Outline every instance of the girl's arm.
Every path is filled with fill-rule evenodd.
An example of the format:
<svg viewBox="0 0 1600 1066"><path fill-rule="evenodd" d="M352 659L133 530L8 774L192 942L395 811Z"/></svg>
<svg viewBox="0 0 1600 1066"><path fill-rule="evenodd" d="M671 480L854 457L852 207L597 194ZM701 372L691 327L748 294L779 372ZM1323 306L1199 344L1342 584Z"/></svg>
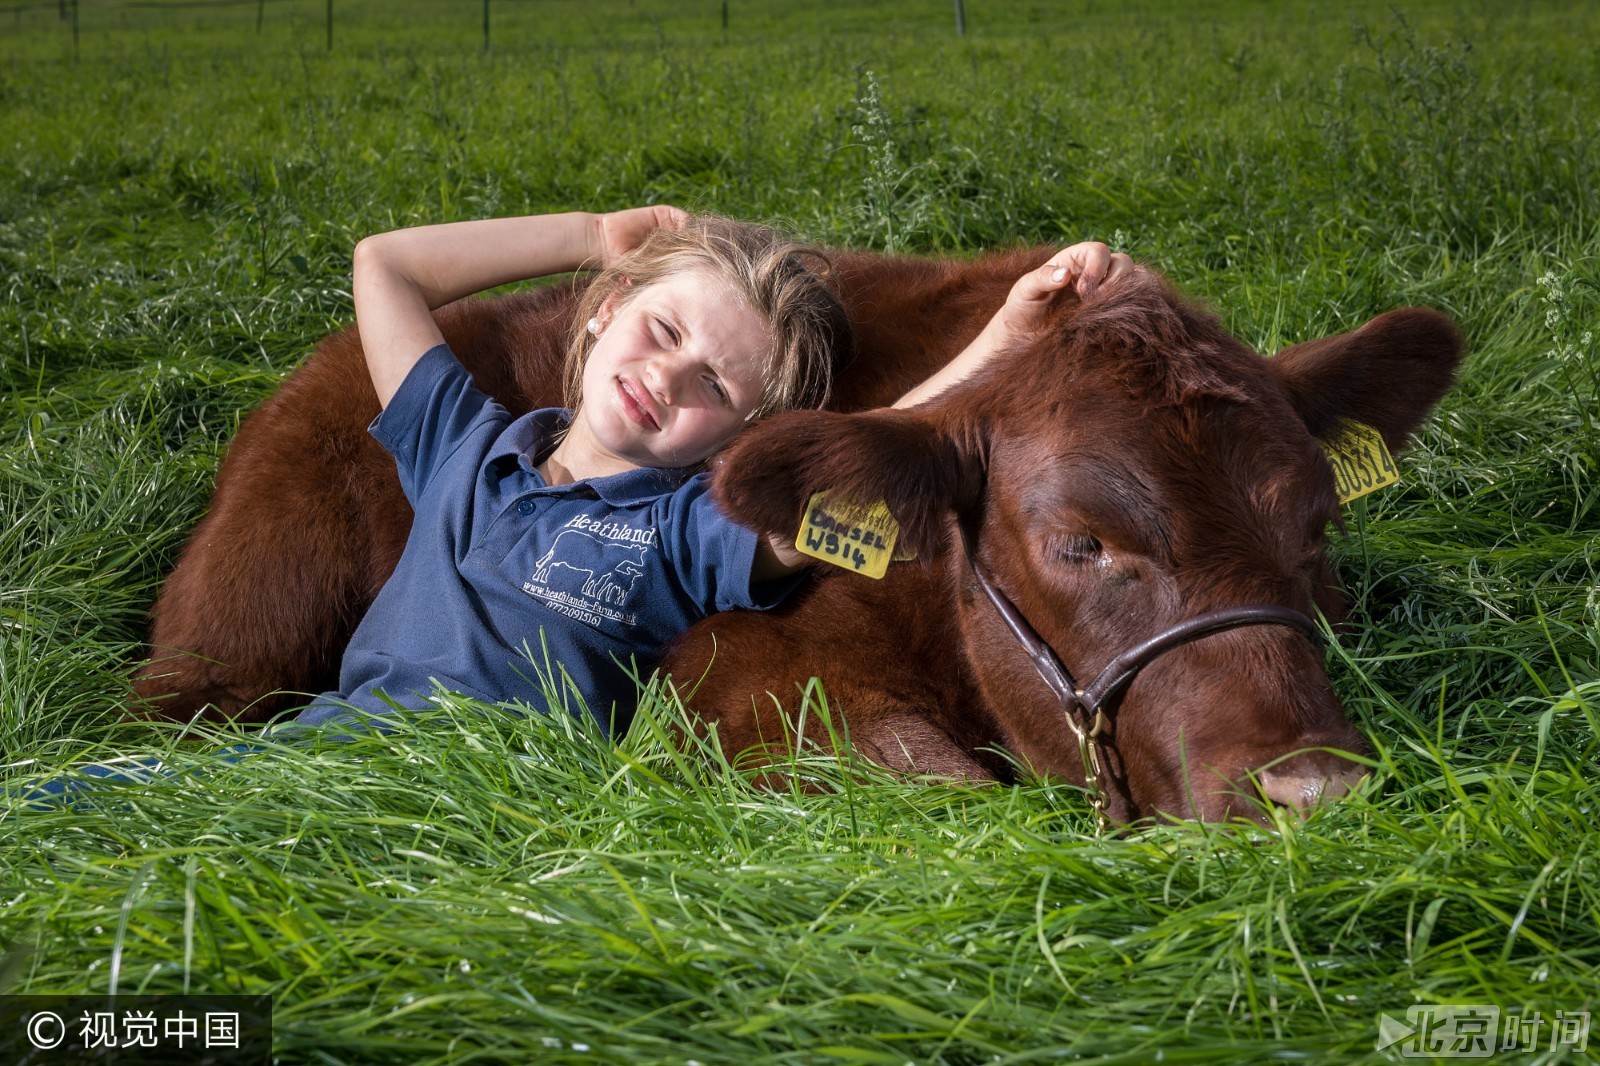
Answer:
<svg viewBox="0 0 1600 1066"><path fill-rule="evenodd" d="M757 550L751 573L751 583L759 583L785 577L817 561L799 552L794 548L792 535L787 537L776 534L767 534L758 538Z"/></svg>
<svg viewBox="0 0 1600 1066"><path fill-rule="evenodd" d="M1012 287L1004 304L979 334L955 359L892 404L897 409L923 403L971 374L1001 348L1038 328L1055 295L1075 282L1080 298L1091 298L1103 282L1114 279L1133 267L1131 258L1122 253L1114 253L1100 242L1083 242L1061 250L1039 268L1022 276Z"/></svg>
<svg viewBox="0 0 1600 1066"><path fill-rule="evenodd" d="M381 406L385 407L418 359L443 339L430 312L456 299L506 283L579 269L587 264L603 266L634 247L656 226L682 224L683 212L664 205L606 214L580 212L463 222L399 230L367 237L357 245L354 256L352 285L358 329L369 372Z"/></svg>
<svg viewBox="0 0 1600 1066"><path fill-rule="evenodd" d="M953 361L901 397L893 407L908 407L928 400L969 375L1007 344L1037 329L1054 296L1075 281L1080 297L1090 298L1102 284L1132 269L1132 260L1125 254L1113 252L1100 242L1082 242L1059 251L1046 264L1022 276L1011 289L1005 303L973 341ZM789 574L815 561L795 550L791 538L771 533L759 541L752 581L772 580Z"/></svg>

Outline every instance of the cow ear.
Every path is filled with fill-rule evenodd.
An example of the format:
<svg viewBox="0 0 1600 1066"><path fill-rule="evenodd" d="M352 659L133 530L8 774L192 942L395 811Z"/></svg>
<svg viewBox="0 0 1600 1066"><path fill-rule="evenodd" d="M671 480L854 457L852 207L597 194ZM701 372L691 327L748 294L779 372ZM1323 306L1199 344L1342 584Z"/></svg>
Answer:
<svg viewBox="0 0 1600 1066"><path fill-rule="evenodd" d="M942 547L943 518L946 511L963 506L978 494L976 466L932 420L913 411L883 410L848 414L807 410L776 415L747 430L713 461L714 492L725 509L736 519L762 532L791 537L797 533L810 496L823 490L852 503L886 502L900 527L899 543L927 559Z"/></svg>
<svg viewBox="0 0 1600 1066"><path fill-rule="evenodd" d="M1269 364L1288 386L1294 404L1313 435L1326 440L1336 435L1343 419L1364 423L1379 430L1391 452L1400 450L1452 384L1463 353L1463 341L1455 324L1442 313L1424 308L1405 308L1381 315L1354 331L1282 349Z"/></svg>

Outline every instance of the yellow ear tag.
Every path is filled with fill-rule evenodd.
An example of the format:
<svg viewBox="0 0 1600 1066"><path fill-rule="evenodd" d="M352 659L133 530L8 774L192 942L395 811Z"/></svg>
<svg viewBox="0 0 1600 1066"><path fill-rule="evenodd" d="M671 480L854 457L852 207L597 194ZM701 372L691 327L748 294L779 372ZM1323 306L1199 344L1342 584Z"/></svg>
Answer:
<svg viewBox="0 0 1600 1066"><path fill-rule="evenodd" d="M1397 483L1399 479L1398 471L1379 430L1359 422L1345 421L1331 440L1324 442L1324 450L1333 469L1339 503L1344 504L1378 489Z"/></svg>
<svg viewBox="0 0 1600 1066"><path fill-rule="evenodd" d="M875 579L883 578L891 558L903 558L893 551L900 528L882 500L866 506L830 501L827 491L811 495L795 540L796 549L805 555Z"/></svg>

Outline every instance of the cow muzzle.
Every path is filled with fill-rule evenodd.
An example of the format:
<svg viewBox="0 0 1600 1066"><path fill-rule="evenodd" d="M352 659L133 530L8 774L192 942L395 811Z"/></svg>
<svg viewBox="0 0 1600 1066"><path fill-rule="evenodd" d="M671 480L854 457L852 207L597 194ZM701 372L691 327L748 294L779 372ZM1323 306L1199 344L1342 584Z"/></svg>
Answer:
<svg viewBox="0 0 1600 1066"><path fill-rule="evenodd" d="M1299 753L1256 772L1253 776L1262 798L1275 806L1304 814L1320 803L1346 795L1356 787L1368 773L1365 767L1332 751L1309 751Z"/></svg>

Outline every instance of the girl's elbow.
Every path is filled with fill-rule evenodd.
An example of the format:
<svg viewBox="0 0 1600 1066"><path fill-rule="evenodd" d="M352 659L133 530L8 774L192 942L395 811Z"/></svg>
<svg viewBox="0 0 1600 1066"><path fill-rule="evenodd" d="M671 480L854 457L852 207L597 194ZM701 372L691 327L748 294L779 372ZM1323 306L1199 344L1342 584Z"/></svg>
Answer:
<svg viewBox="0 0 1600 1066"><path fill-rule="evenodd" d="M357 243L352 254L352 272L354 276L373 273L383 265L385 253L385 238L388 234L380 233L367 236Z"/></svg>

